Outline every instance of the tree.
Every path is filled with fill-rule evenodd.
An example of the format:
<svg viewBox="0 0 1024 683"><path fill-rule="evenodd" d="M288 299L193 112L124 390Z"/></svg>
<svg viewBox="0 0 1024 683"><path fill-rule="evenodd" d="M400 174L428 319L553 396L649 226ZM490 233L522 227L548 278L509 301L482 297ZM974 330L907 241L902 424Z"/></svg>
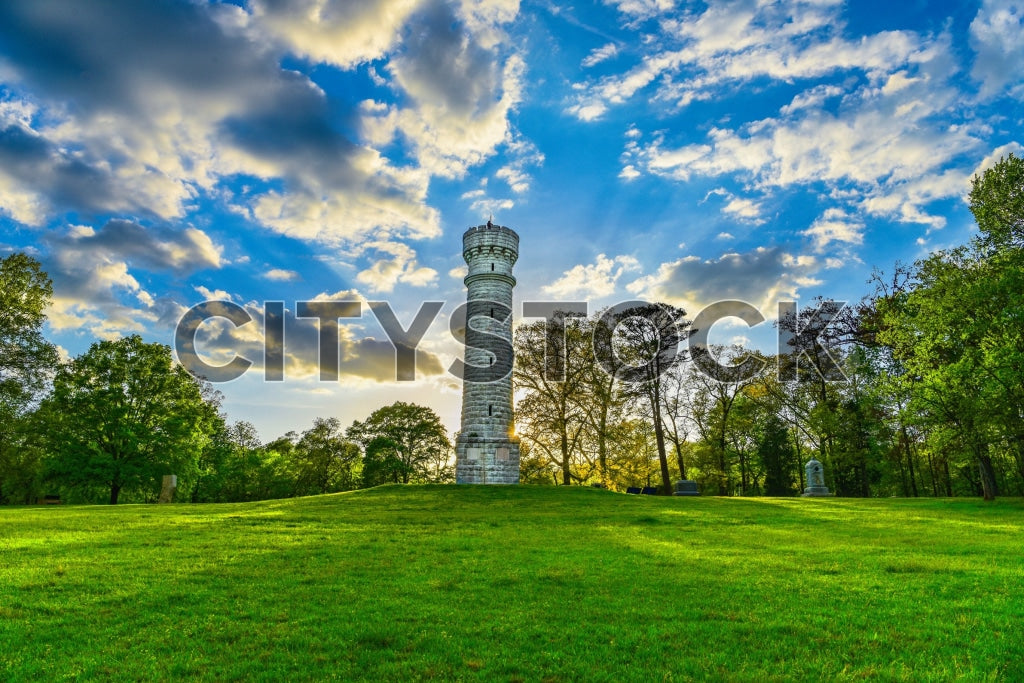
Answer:
<svg viewBox="0 0 1024 683"><path fill-rule="evenodd" d="M987 254L1010 251L1024 247L1024 160L1011 153L981 175L974 178L969 196L970 208L981 232L976 242L980 251Z"/></svg>
<svg viewBox="0 0 1024 683"><path fill-rule="evenodd" d="M254 427L251 423L239 421L229 425L221 418L209 445L200 454L198 473L190 492L192 502L241 502L284 498L294 496L298 490L293 463L278 450L261 444ZM294 443L285 440L288 445L287 454L294 453Z"/></svg>
<svg viewBox="0 0 1024 683"><path fill-rule="evenodd" d="M418 481L437 483L452 480L450 463L452 447L440 419L434 411L426 407L400 401L375 411L363 422L356 421L345 431L348 438L362 445L365 451L373 444L373 458L384 454L384 448L392 449L393 455L397 460L398 476L402 483ZM439 467L438 462L447 464Z"/></svg>
<svg viewBox="0 0 1024 683"><path fill-rule="evenodd" d="M688 417L689 393L691 389L689 382L690 378L683 364L679 363L668 371L665 378L665 384L663 400L663 421L666 437L672 444L676 459L676 463L682 480L688 480L684 456L689 433L686 427Z"/></svg>
<svg viewBox="0 0 1024 683"><path fill-rule="evenodd" d="M116 504L123 490L136 493L154 492L163 474L188 474L196 470L196 456L208 443L218 418L216 407L204 400L202 383L173 361L169 347L158 344L147 344L137 335L115 341L104 341L93 344L87 352L60 368L55 376L52 396L46 402L50 448L53 455L48 467L54 479L65 486L85 490L100 488L109 490L109 504Z"/></svg>
<svg viewBox="0 0 1024 683"><path fill-rule="evenodd" d="M406 468L400 457L398 445L390 438L380 436L372 439L366 446L363 459L362 480L363 486L368 487L377 486L388 483L400 483Z"/></svg>
<svg viewBox="0 0 1024 683"><path fill-rule="evenodd" d="M582 463L581 450L586 418L583 406L585 387L584 383L593 366L588 335L580 326L571 322L563 326L555 322L540 321L517 327L514 342L516 362L514 378L516 390L520 395L517 405L518 434L529 443L536 454L545 456L561 470L562 485L570 485L573 479L584 481L591 473L577 471Z"/></svg>
<svg viewBox="0 0 1024 683"><path fill-rule="evenodd" d="M664 495L671 495L672 487L668 464L663 416L665 393L665 378L670 369L684 359L679 345L689 334L689 321L685 319L685 311L667 304L647 304L626 309L608 318L606 324L599 323L595 328L594 346L599 358L612 359L618 356L627 367L622 376L625 383L624 393L635 401L638 408L645 410L653 426L662 480L661 490Z"/></svg>
<svg viewBox="0 0 1024 683"><path fill-rule="evenodd" d="M771 496L786 496L794 494L792 477L793 447L790 441L789 432L785 424L777 415L770 414L761 426L761 433L760 440L757 446L757 455L765 472L765 494Z"/></svg>
<svg viewBox="0 0 1024 683"><path fill-rule="evenodd" d="M691 414L697 433L709 450L714 477L719 495L729 495L733 488L731 452L736 451L729 446L733 441L734 408L746 389L758 379L759 374L751 371L750 363L757 368L765 367L764 359L736 345L729 347L715 345L698 351L693 368L690 374L696 390L691 394ZM746 460L741 462L741 493L746 487ZM716 357L712 362L711 355Z"/></svg>
<svg viewBox="0 0 1024 683"><path fill-rule="evenodd" d="M1024 486L1024 327L1021 323L1024 298L1024 162L1011 154L973 180L969 203L981 231L970 245L937 253L916 263L904 288L878 292L875 317L878 341L887 346L907 371L902 380L910 396L909 405L932 440L937 440L974 465L976 480L965 467L958 470L988 501L997 496L1003 461L1014 460L1020 487Z"/></svg>
<svg viewBox="0 0 1024 683"><path fill-rule="evenodd" d="M358 480L355 468L359 464L360 454L359 447L343 436L340 423L336 418L316 418L311 428L303 433L297 442L291 455L296 477L297 495L312 495L330 493L356 488Z"/></svg>
<svg viewBox="0 0 1024 683"><path fill-rule="evenodd" d="M58 364L56 348L42 337L41 328L45 318L44 311L52 295L52 284L36 260L22 253L14 253L0 261L0 503L15 496L27 503L37 492L39 476L39 431L32 426L31 414Z"/></svg>

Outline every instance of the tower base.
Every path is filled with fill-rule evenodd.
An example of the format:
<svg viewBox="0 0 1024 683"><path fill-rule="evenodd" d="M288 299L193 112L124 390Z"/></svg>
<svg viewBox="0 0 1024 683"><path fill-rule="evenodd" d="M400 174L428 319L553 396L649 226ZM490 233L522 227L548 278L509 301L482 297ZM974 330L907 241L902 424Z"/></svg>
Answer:
<svg viewBox="0 0 1024 683"><path fill-rule="evenodd" d="M500 440L486 440L476 437L464 438L460 435L456 444L456 484L518 484L520 478L519 459L520 461L519 440L515 438Z"/></svg>

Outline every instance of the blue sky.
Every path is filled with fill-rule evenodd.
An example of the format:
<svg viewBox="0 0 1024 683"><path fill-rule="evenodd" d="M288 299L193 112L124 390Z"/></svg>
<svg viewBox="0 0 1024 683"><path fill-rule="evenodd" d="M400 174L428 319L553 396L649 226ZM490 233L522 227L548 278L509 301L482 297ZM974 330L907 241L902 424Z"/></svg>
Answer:
<svg viewBox="0 0 1024 683"><path fill-rule="evenodd" d="M971 176L1008 152L1021 153L1024 87L1024 3L1007 0L975 2L684 2L645 0L564 3L509 0L256 0L240 3L35 0L0 4L0 254L26 250L41 260L56 284L46 334L72 356L96 340L134 333L168 345L183 311L206 299L229 299L249 310L255 321L238 329L220 319L200 330L198 346L212 364L242 354L256 363L241 379L219 385L230 418L251 420L268 440L326 415L348 422L394 400L412 400L435 407L451 430L458 427L460 383L445 370L459 353L446 318L463 299L461 233L491 216L522 236L516 295L521 300L587 300L592 310L627 299L667 300L693 314L717 299L743 299L771 318L779 300L859 299L871 272L968 239L973 225L964 201ZM341 327L341 374L334 381L319 380L315 323L294 318L295 302L318 299L389 301L405 325L426 299L447 302L420 347L417 381L395 382L392 348L369 311ZM284 301L288 310L285 382L263 381L261 316L266 301ZM770 346L773 333L720 322L711 341L753 340Z"/></svg>

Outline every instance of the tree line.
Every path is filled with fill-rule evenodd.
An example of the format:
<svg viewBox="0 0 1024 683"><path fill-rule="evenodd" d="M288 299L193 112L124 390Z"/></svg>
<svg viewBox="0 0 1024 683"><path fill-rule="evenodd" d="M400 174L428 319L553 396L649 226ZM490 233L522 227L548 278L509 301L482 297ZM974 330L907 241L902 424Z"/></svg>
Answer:
<svg viewBox="0 0 1024 683"><path fill-rule="evenodd" d="M195 502L237 502L329 493L388 483L454 481L450 443L439 417L429 408L399 401L374 411L364 422L357 421L344 430L336 418L319 418L302 434L291 432L265 445L251 423L229 421L221 409L221 398L210 383L195 377L174 361L168 346L145 342L137 335L95 343L77 358L61 363L55 347L41 335L45 309L52 295L52 284L35 259L19 252L0 260L0 503L30 503L53 493L68 502L155 502L163 474L178 474L180 500Z"/></svg>
<svg viewBox="0 0 1024 683"><path fill-rule="evenodd" d="M852 308L822 300L778 320L788 345L773 356L740 347L699 346L682 353L695 328L682 309L662 304L642 304L585 318L567 314L517 327L514 334L517 431L522 440L521 476L523 483L602 486L613 489L652 485L669 494L674 478L695 479L706 495L795 495L805 487L803 464L813 456L824 464L828 488L840 496L1024 495L1024 161L1011 154L973 181L968 201L979 230L970 243L873 276L871 293ZM133 337L95 343L82 356L63 362L41 332L53 288L39 262L19 252L0 260L0 503L25 503L52 492L71 502L155 501L162 474L179 474L179 498L194 502L243 501L327 493L386 483L453 482L452 445L436 413L425 407L398 401L343 429L337 418L318 418L310 429L261 444L252 424L228 421L215 389L174 362L169 348Z"/></svg>
<svg viewBox="0 0 1024 683"><path fill-rule="evenodd" d="M874 273L871 293L851 308L821 300L776 322L788 344L774 357L740 347L696 347L696 352L676 353L696 330L684 311L666 304L650 304L579 318L568 314L518 327L515 334L518 431L524 442L523 479L535 483L592 484L616 489L653 484L668 494L673 478L695 479L703 492L718 495L795 495L805 487L803 464L813 456L824 464L828 487L840 496L885 496L1024 495L1024 161L1011 154L973 180L968 201L979 231L967 245L934 253L911 265L897 264L891 274Z"/></svg>

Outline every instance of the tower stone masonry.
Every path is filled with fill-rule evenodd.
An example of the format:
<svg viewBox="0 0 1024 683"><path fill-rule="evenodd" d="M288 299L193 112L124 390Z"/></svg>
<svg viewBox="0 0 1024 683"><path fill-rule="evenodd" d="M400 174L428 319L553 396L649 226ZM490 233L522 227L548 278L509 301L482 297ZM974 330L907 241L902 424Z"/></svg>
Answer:
<svg viewBox="0 0 1024 683"><path fill-rule="evenodd" d="M511 272L518 258L519 236L513 230L490 222L468 229L463 236L463 256L469 269L464 281L467 287L466 343L461 422L461 430L456 442L456 482L462 484L519 484L519 440L514 435L512 383L512 294L516 281Z"/></svg>

